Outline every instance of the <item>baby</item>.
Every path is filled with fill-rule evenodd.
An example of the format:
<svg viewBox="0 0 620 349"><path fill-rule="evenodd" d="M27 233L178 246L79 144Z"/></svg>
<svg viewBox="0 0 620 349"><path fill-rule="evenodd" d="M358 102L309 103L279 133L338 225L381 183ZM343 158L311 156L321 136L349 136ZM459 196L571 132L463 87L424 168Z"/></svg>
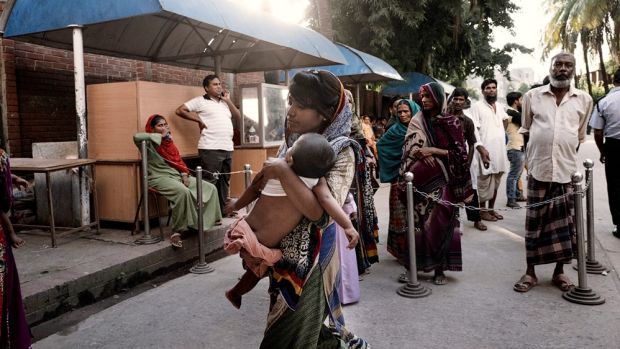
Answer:
<svg viewBox="0 0 620 349"><path fill-rule="evenodd" d="M262 191L254 184L247 188L238 200L225 205L225 213L243 208L258 198L254 207L246 217L237 221L226 234L223 248L230 253L239 252L248 269L237 284L225 294L229 301L238 309L241 304L242 296L251 290L265 274L269 267L281 259L282 254L278 247L281 240L298 225L304 215L296 209L278 181L273 179L268 181ZM285 160L291 168L307 186L311 188L321 206L344 230L349 242L348 248L354 248L359 237L348 216L333 197L324 177L335 164L336 156L329 142L321 134L309 133L301 136L286 153Z"/></svg>

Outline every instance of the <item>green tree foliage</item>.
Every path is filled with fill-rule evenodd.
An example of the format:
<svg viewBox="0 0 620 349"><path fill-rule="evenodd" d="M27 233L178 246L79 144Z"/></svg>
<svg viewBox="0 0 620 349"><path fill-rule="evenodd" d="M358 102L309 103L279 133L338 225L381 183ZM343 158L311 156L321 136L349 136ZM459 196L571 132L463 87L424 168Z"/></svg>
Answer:
<svg viewBox="0 0 620 349"><path fill-rule="evenodd" d="M564 50L574 52L578 39L582 46L584 59L586 63L586 72L590 71L588 64L588 52L599 55L599 68L603 74L603 79L608 82L603 87L607 91L609 80L602 53L604 42L608 43L614 64L620 64L620 0L547 0L547 9L553 16L546 29L544 41L545 46L544 53L548 54L553 48L560 47ZM585 81L592 96L596 94L589 79Z"/></svg>
<svg viewBox="0 0 620 349"><path fill-rule="evenodd" d="M444 80L459 84L472 74L484 77L492 77L496 68L507 74L508 67L512 60L511 53L518 51L527 53L532 51L517 44L509 44L499 50L491 46L493 28L502 27L510 30L514 27L510 15L519 8L509 0L330 0L335 42L341 42L384 59L400 72L417 71Z"/></svg>

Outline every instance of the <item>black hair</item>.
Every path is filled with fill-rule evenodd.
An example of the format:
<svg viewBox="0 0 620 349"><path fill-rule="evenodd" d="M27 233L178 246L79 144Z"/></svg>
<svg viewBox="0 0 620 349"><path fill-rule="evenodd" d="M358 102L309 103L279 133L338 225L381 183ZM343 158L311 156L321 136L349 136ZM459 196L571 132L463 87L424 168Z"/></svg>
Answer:
<svg viewBox="0 0 620 349"><path fill-rule="evenodd" d="M548 85L550 82L550 78L547 74L547 77L546 75L542 82L542 85L540 86L544 85Z"/></svg>
<svg viewBox="0 0 620 349"><path fill-rule="evenodd" d="M620 68L618 68L614 74L612 83L613 82L615 84L620 84Z"/></svg>
<svg viewBox="0 0 620 349"><path fill-rule="evenodd" d="M155 114L153 118L151 120L149 124L152 129L154 129L158 122L163 119L165 122L165 118L161 115L157 114Z"/></svg>
<svg viewBox="0 0 620 349"><path fill-rule="evenodd" d="M212 80L216 79L221 80L218 75L212 74L208 74L203 80L203 88L207 88Z"/></svg>
<svg viewBox="0 0 620 349"><path fill-rule="evenodd" d="M311 178L319 178L324 176L329 172L336 162L336 155L331 145L324 136L316 133L306 133L299 137L295 142L291 151L291 155L293 159L293 163L290 168L299 176Z"/></svg>
<svg viewBox="0 0 620 349"><path fill-rule="evenodd" d="M390 98L389 106L392 107L395 101L396 102L398 100L404 99L401 96L397 95Z"/></svg>
<svg viewBox="0 0 620 349"><path fill-rule="evenodd" d="M406 105L409 109L410 113L413 114L413 111L410 104L409 103L406 99L401 99L397 104L397 108L401 105Z"/></svg>
<svg viewBox="0 0 620 349"><path fill-rule="evenodd" d="M465 98L466 100L469 98L469 94L467 90L464 88L460 87L456 87L451 94L449 98L450 100L454 97L461 96Z"/></svg>
<svg viewBox="0 0 620 349"><path fill-rule="evenodd" d="M511 92L506 95L507 104L510 106L512 106L515 101L522 97L522 93L521 93L517 91L513 91L515 92Z"/></svg>
<svg viewBox="0 0 620 349"><path fill-rule="evenodd" d="M494 78L489 78L484 80L481 85L481 89L484 90L487 85L492 84L492 83L496 85L497 88L497 80L493 79Z"/></svg>
<svg viewBox="0 0 620 349"><path fill-rule="evenodd" d="M289 94L303 107L315 110L330 122L333 118L340 102L341 85L340 81L336 76L329 72L324 70L311 70L297 73L293 78L289 88Z"/></svg>

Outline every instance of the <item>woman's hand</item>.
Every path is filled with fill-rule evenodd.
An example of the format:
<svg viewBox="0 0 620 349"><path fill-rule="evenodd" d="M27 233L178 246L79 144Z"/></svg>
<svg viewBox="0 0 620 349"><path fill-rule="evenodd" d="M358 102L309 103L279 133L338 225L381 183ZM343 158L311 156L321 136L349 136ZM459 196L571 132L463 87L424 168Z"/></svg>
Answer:
<svg viewBox="0 0 620 349"><path fill-rule="evenodd" d="M414 151L414 156L423 161L429 166L434 167L436 166L436 161L434 157L436 148L430 147L423 147Z"/></svg>
<svg viewBox="0 0 620 349"><path fill-rule="evenodd" d="M29 185L30 185L28 181L18 176L14 175L12 175L12 178L14 185L18 187L18 188L25 189L29 187Z"/></svg>
<svg viewBox="0 0 620 349"><path fill-rule="evenodd" d="M189 178L187 174L183 173L181 176L181 180L183 184L187 187L189 187Z"/></svg>
<svg viewBox="0 0 620 349"><path fill-rule="evenodd" d="M348 249L354 249L357 244L359 240L359 234L356 230L356 229L352 227L348 229L344 229L344 232L349 242L347 246Z"/></svg>

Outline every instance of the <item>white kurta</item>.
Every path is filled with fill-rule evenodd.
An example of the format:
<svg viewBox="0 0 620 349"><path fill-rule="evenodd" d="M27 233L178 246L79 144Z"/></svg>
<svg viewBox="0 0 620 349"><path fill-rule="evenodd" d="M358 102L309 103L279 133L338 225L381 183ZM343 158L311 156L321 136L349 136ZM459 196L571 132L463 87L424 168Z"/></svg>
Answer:
<svg viewBox="0 0 620 349"><path fill-rule="evenodd" d="M472 164L472 172L476 172L477 175L486 175L507 172L509 167L506 146L506 138L503 120L509 119L506 113L503 105L497 102L495 104L495 112L490 104L483 100L476 103L470 108L471 117L478 132L477 136L481 137L478 141L489 151L490 163L489 168L484 168L478 152L474 153L474 158Z"/></svg>

